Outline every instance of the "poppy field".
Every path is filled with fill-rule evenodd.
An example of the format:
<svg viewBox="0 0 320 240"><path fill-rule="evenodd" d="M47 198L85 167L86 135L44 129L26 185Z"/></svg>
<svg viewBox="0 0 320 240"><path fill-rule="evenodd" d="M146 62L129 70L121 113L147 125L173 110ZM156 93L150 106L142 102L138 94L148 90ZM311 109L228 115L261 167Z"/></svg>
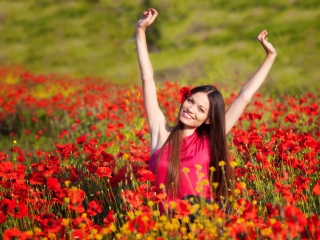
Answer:
<svg viewBox="0 0 320 240"><path fill-rule="evenodd" d="M229 162L234 172L233 186L227 199L222 199L223 204L190 203L185 200L165 204L166 214L160 214L159 205L166 200L166 193L156 193L152 183L156 177L148 170L149 148L149 137L140 86L128 86L109 83L97 78L83 78L79 79L54 74L38 75L21 68L2 67L0 71L1 88L0 93L0 235L2 239L190 239L320 239L320 178L319 174L320 144L319 114L320 94L306 93L300 96L282 96L271 98L256 94L239 121L228 136L230 155ZM177 94L181 86L176 83L164 82L158 84L158 101L169 121L174 123L179 105ZM227 89L220 89L228 107L238 93ZM199 164L199 192L203 185L210 184L213 190L218 186L216 182L201 181L201 167ZM223 168L225 163L222 158L219 166ZM215 168L209 173L214 174Z"/></svg>

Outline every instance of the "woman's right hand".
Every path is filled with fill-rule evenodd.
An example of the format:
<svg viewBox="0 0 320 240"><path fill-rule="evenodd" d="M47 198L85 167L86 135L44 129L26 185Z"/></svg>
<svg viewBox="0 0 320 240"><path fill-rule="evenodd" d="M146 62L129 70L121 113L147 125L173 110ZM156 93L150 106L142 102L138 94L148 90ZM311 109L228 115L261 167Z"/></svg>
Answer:
<svg viewBox="0 0 320 240"><path fill-rule="evenodd" d="M156 18L158 14L158 12L153 8L149 8L148 10L143 12L142 18L136 23L136 29L141 29L145 30L148 26L152 24Z"/></svg>

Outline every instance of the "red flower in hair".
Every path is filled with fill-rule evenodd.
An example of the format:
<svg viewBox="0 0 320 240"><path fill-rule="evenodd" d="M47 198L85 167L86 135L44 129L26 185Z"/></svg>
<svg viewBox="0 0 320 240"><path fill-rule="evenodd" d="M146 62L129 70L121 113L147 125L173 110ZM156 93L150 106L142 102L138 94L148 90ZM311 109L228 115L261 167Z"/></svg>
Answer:
<svg viewBox="0 0 320 240"><path fill-rule="evenodd" d="M178 93L178 101L181 103L183 103L187 97L188 98L191 94L190 89L188 87L184 87L180 89Z"/></svg>

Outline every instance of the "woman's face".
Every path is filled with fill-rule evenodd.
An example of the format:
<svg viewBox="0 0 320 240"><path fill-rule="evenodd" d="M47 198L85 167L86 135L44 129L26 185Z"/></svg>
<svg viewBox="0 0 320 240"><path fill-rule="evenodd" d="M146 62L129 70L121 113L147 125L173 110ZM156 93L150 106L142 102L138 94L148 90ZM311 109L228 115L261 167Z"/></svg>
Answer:
<svg viewBox="0 0 320 240"><path fill-rule="evenodd" d="M203 123L209 123L208 116L210 105L208 97L206 93L202 92L197 92L186 99L183 103L180 110L179 116L179 120L187 127L191 128L195 128L199 127Z"/></svg>

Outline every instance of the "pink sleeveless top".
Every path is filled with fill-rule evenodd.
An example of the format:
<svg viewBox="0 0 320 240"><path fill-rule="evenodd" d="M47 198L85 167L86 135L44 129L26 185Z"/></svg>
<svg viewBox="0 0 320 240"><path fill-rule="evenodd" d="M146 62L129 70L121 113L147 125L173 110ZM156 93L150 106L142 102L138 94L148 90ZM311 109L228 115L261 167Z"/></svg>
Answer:
<svg viewBox="0 0 320 240"><path fill-rule="evenodd" d="M193 195L200 196L207 199L211 199L211 192L209 180L210 154L209 145L209 140L205 136L201 136L200 137L196 130L193 134L184 138L181 147L181 157L180 168L181 172L180 191L180 199L188 195ZM149 169L156 175L156 179L154 183L158 192L162 192L160 188L160 184L165 184L168 165L168 148L166 145L161 157L158 162L158 167L157 164L157 160L159 153L161 149L159 149L153 153L149 161ZM187 167L190 171L186 173L182 170ZM198 169L197 164L202 166L201 170ZM178 199L168 199L168 201L173 201ZM205 181L207 183L205 186Z"/></svg>

